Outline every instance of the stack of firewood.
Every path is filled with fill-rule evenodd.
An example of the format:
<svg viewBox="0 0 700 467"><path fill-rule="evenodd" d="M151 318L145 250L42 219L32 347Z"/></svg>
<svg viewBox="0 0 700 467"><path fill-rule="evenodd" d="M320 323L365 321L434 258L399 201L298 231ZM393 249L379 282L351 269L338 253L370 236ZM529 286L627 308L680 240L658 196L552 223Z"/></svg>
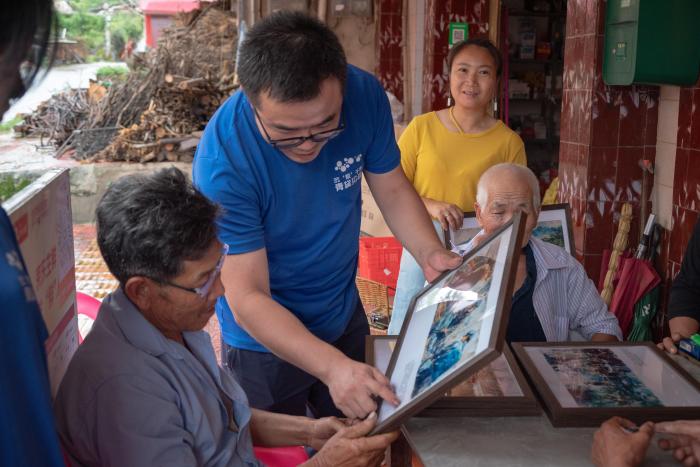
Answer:
<svg viewBox="0 0 700 467"><path fill-rule="evenodd" d="M234 71L237 38L236 19L223 3L214 3L202 9L179 16L173 26L163 32L157 47L135 61L127 79L108 88L103 97L96 102L86 102L87 110L77 116L78 123L51 133L63 135L62 139L52 138L52 142L59 148L59 156L68 151L78 160L94 160L148 162L157 161L191 161L201 133L209 119L224 100L237 88Z"/></svg>
<svg viewBox="0 0 700 467"><path fill-rule="evenodd" d="M53 96L48 100L40 104L36 110L30 115L23 115L23 121L14 127L16 134L24 137L28 136L46 138L54 144L60 146L69 138L73 131L79 128L86 119L90 112L90 108L86 90L71 89Z"/></svg>
<svg viewBox="0 0 700 467"><path fill-rule="evenodd" d="M206 78L190 78L166 74L162 85L158 87L146 110L141 113L139 122L120 130L109 146L94 156L99 160L120 160L146 162L159 161L177 161L190 162L204 127L211 116L227 96L227 92Z"/></svg>

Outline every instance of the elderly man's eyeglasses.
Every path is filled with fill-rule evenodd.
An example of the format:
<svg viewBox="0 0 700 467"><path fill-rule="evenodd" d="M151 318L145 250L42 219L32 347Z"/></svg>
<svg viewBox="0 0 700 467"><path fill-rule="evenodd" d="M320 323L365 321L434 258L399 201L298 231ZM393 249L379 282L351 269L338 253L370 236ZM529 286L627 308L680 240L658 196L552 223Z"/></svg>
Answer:
<svg viewBox="0 0 700 467"><path fill-rule="evenodd" d="M196 294L202 298L207 298L210 291L221 271L224 261L229 249L228 245L224 244L222 247L222 253L220 258L216 265L215 269L212 272L205 283L200 287L190 288L166 281L162 281L163 284Z"/></svg>
<svg viewBox="0 0 700 467"><path fill-rule="evenodd" d="M289 138L275 139L271 138L256 108L253 106L253 110L270 145L278 149L288 149L300 146L302 144L307 141L312 141L318 143L327 141L339 135L345 128L345 124L341 113L341 119L338 126L334 129L313 133L312 133L307 136L302 136Z"/></svg>

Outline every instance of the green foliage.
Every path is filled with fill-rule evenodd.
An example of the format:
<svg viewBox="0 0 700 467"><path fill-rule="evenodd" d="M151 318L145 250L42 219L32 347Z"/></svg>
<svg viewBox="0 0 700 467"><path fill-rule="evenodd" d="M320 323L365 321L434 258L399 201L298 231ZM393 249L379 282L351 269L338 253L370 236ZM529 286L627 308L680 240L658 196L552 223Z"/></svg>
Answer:
<svg viewBox="0 0 700 467"><path fill-rule="evenodd" d="M135 43L139 41L143 33L143 18L139 15L129 13L121 12L113 15L110 26L112 49L118 56L124 48L129 38Z"/></svg>
<svg viewBox="0 0 700 467"><path fill-rule="evenodd" d="M0 123L0 134L2 133L6 133L10 132L13 128L15 126L19 124L23 121L22 117L18 116L15 116L15 117L11 119L5 123Z"/></svg>
<svg viewBox="0 0 700 467"><path fill-rule="evenodd" d="M99 68L96 72L96 77L98 81L110 79L119 78L127 74L129 70L127 68L119 66L104 66Z"/></svg>
<svg viewBox="0 0 700 467"><path fill-rule="evenodd" d="M69 0L69 3L75 11L81 11L83 12L100 10L105 3L111 6L115 5L119 5L129 3L122 0Z"/></svg>
<svg viewBox="0 0 700 467"><path fill-rule="evenodd" d="M15 194L20 191L31 183L31 180L26 178L16 178L11 175L4 175L0 177L0 202L4 202L10 198Z"/></svg>
<svg viewBox="0 0 700 467"><path fill-rule="evenodd" d="M111 53L112 57L104 57L105 31L105 17L99 14L104 3L111 5L117 5L127 3L123 0L72 0L70 3L75 12L69 15L59 14L59 31L66 29L68 38L81 41L90 52L104 58L118 58L128 39L138 42L143 32L143 17L129 10L125 11L117 11L112 13L109 31L112 47Z"/></svg>
<svg viewBox="0 0 700 467"><path fill-rule="evenodd" d="M103 17L93 14L76 10L76 12L70 15L59 14L59 30L66 29L68 38L80 40L91 52L97 52L104 47L104 35L105 21Z"/></svg>

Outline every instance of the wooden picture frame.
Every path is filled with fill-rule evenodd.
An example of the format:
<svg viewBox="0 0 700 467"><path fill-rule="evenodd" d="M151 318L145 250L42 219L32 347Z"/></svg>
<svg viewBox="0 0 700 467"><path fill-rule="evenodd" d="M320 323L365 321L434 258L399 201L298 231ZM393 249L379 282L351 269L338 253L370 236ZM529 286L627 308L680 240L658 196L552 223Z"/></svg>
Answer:
<svg viewBox="0 0 700 467"><path fill-rule="evenodd" d="M397 407L380 400L378 411L378 422L371 434L390 431L401 425L403 421L430 406L451 388L493 361L502 353L512 297L518 255L524 232L526 213L517 213L510 221L487 238L465 256L462 265L442 274L414 297L409 305L395 348L391 355L386 374L392 384L401 403Z"/></svg>
<svg viewBox="0 0 700 467"><path fill-rule="evenodd" d="M539 342L535 343L512 343L513 349L535 391L542 400L542 405L554 427L591 427L598 426L612 416L621 416L639 424L648 421L658 421L700 418L700 383L651 342L576 342L554 343Z"/></svg>
<svg viewBox="0 0 700 467"><path fill-rule="evenodd" d="M546 205L541 207L537 226L531 234L535 237L564 248L568 253L573 255L574 247L570 206L567 202L560 204ZM443 231L445 248L453 250L465 245L481 230L476 219L476 212L465 212L462 228L455 230L451 228Z"/></svg>
<svg viewBox="0 0 700 467"><path fill-rule="evenodd" d="M512 416L536 416L541 414L541 409L536 397L510 349L506 344L501 355L489 365L460 383L416 416L437 417L489 417ZM385 373L398 336L371 335L366 337L366 362ZM491 371L500 373L498 379L505 377L505 388L499 388L502 395L479 394L479 379L482 379L482 385L492 388L492 375L486 374ZM471 395L460 394L465 388Z"/></svg>

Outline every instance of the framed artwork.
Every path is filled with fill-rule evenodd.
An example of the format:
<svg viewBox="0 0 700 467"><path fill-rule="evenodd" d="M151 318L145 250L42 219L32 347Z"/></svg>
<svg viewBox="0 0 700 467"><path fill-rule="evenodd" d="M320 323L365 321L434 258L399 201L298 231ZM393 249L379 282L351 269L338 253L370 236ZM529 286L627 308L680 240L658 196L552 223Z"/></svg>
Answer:
<svg viewBox="0 0 700 467"><path fill-rule="evenodd" d="M568 203L542 206L538 219L538 223L532 233L534 237L561 247L571 255L574 247L570 209ZM474 212L465 213L462 227L456 230L451 228L447 231L443 231L446 248L454 250L463 251L472 238L481 231Z"/></svg>
<svg viewBox="0 0 700 467"><path fill-rule="evenodd" d="M624 342L610 343L568 342L564 343L513 343L513 349L534 389L541 397L546 411L554 427L597 426L615 414L637 422L700 418L700 383L653 344Z"/></svg>
<svg viewBox="0 0 700 467"><path fill-rule="evenodd" d="M442 274L414 297L410 304L394 349L389 360L386 373L401 403L397 406L385 402L379 403L378 422L372 433L388 431L400 425L402 421L431 405L453 387L495 360L503 349L517 262L517 250L521 246L526 214L518 213L506 224L466 255L461 266Z"/></svg>
<svg viewBox="0 0 700 467"><path fill-rule="evenodd" d="M470 376L450 389L440 398L417 415L435 417L468 416L529 416L538 415L542 412L536 399L507 344L501 355L476 373ZM367 363L376 367L385 374L398 337L373 335L366 337L366 355Z"/></svg>

